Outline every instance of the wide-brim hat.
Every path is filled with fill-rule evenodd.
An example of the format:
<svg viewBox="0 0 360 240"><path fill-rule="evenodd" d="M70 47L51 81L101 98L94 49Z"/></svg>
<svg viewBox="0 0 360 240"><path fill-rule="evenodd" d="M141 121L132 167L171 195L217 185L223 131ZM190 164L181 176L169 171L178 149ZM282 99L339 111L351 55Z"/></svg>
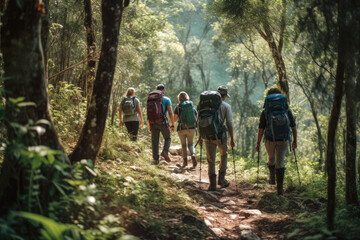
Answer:
<svg viewBox="0 0 360 240"><path fill-rule="evenodd" d="M222 95L224 95L229 98L230 98L230 95L228 93L228 88L225 86L219 86L218 88L218 92Z"/></svg>

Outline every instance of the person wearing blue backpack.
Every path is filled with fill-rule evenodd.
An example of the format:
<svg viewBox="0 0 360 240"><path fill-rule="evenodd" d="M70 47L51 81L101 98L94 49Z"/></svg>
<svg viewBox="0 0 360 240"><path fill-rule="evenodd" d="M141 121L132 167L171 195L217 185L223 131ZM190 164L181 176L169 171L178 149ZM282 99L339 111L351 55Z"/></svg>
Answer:
<svg viewBox="0 0 360 240"><path fill-rule="evenodd" d="M195 149L193 143L193 141L196 129L197 117L197 112L193 105L193 102L189 100L189 95L183 91L179 93L178 97L179 104L176 105L174 111L174 119L175 123L178 119L177 132L181 142L182 150L183 163L182 168L186 167L188 163L187 158L187 146L189 150L191 155L193 167L194 169L197 165L195 153Z"/></svg>
<svg viewBox="0 0 360 240"><path fill-rule="evenodd" d="M296 123L291 111L288 106L287 99L278 88L272 88L268 90L264 105L264 109L261 114L258 133L258 138L256 147L256 151L259 152L261 140L265 131L265 146L268 156L268 166L270 174L269 179L269 183L274 185L276 177L277 193L279 195L283 195L283 185L285 170L285 164L284 160L291 140L291 135L290 128L293 136L292 149L297 148L297 138Z"/></svg>

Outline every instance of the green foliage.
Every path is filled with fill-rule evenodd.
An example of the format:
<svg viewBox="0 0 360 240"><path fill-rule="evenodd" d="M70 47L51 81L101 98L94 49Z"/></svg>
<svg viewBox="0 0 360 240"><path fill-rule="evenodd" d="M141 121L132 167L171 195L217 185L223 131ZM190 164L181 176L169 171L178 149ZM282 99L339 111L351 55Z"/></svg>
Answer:
<svg viewBox="0 0 360 240"><path fill-rule="evenodd" d="M297 228L291 233L288 236L289 239L297 239L301 236L301 239L311 240L324 239L357 239L360 233L360 221L358 217L359 213L359 208L352 206L345 206L342 203L336 210L335 230L331 231L327 230L326 225L326 216L323 210L321 214L317 213L316 214L305 212L299 215L299 218L296 223Z"/></svg>
<svg viewBox="0 0 360 240"><path fill-rule="evenodd" d="M56 240L71 239L78 240L82 239L79 234L80 233L71 231L71 233L75 233L75 235L67 235L67 237L64 233L69 230L73 228L74 228L74 226L58 223L51 219L37 214L25 212L12 212L13 216L17 217L21 217L41 224L42 225L42 229L40 231L41 236L45 239L50 240Z"/></svg>
<svg viewBox="0 0 360 240"><path fill-rule="evenodd" d="M72 84L69 84L65 82L59 82L55 87L51 84L49 85L50 107L51 114L54 122L56 131L62 141L67 144L74 144L80 134L81 129L85 118L86 108L86 100L82 97L80 89Z"/></svg>

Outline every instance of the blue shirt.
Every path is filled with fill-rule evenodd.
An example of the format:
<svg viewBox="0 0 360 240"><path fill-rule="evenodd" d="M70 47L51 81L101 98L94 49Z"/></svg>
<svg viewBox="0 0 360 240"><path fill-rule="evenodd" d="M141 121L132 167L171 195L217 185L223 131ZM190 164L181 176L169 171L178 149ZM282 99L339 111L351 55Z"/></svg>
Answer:
<svg viewBox="0 0 360 240"><path fill-rule="evenodd" d="M172 106L172 104L170 98L169 98L165 96L163 96L161 100L162 102L162 112L166 118L166 122L167 124L168 122L166 115L167 117L167 106Z"/></svg>

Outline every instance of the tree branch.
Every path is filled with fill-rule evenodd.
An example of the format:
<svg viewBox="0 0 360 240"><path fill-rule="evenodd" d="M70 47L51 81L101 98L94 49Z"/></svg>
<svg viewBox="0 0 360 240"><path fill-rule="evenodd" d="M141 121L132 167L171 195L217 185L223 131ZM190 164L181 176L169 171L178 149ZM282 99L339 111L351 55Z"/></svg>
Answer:
<svg viewBox="0 0 360 240"><path fill-rule="evenodd" d="M90 56L89 54L86 58L79 62L55 74L48 78L47 81L51 80L56 77L62 74L63 74L68 71L75 68L80 65L89 61L97 61L98 59L98 57L94 57L90 58L89 56Z"/></svg>

